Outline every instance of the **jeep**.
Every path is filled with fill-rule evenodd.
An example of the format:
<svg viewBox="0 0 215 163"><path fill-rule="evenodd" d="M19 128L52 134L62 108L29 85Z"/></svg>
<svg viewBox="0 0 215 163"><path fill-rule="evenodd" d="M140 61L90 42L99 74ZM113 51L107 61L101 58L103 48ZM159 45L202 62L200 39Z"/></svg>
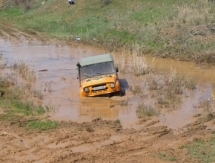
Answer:
<svg viewBox="0 0 215 163"><path fill-rule="evenodd" d="M118 93L121 95L121 88L117 72L118 72L118 68L114 68L114 62L112 56L109 54L103 54L99 55L83 58L77 63L78 71L78 77L80 85L80 96L85 97L92 96L107 95L111 96L110 95Z"/></svg>

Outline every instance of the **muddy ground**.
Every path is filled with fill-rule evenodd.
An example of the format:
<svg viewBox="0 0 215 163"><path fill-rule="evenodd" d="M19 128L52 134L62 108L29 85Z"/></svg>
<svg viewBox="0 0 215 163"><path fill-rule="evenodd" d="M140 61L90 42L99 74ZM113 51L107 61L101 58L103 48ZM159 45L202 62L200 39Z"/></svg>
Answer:
<svg viewBox="0 0 215 163"><path fill-rule="evenodd" d="M195 122L186 126L179 132L169 129L165 126L159 126L156 121L151 120L144 122L136 128L123 129L121 125L113 121L106 121L99 119L95 119L91 122L78 123L72 122L61 122L59 127L57 129L40 132L32 130L27 130L22 127L26 122L21 119L9 122L1 121L0 126L0 138L1 142L0 151L0 161L5 163L18 162L16 163L27 162L39 162L43 163L63 162L67 163L72 162L135 162L158 163L168 162L193 163L200 162L190 157L187 149L183 146L190 142L200 138L206 139L212 135L214 131L215 118L209 120L207 117L198 117Z"/></svg>
<svg viewBox="0 0 215 163"><path fill-rule="evenodd" d="M215 115L211 113L209 114L193 114L186 116L186 124L184 117L188 111L182 108L178 117L176 114L146 119L138 119L135 115L135 107L140 99L128 89L125 98L115 97L109 99L105 98L89 99L81 99L77 98L78 92L75 76L75 67L71 63L78 61L80 57L99 53L103 50L94 49L86 50L81 49L79 43L75 42L68 45L74 47L78 47L72 61L67 63L69 56L60 55L64 49L67 53L72 51L64 48L60 49L57 56L50 54L53 62L46 62L46 64L41 64L40 60L45 58L35 58L37 62L30 62L33 66L34 70L38 72L38 82L35 87L42 88L45 97L40 102L53 105L56 109L56 105L60 104L53 114L48 115L50 120L58 120L59 126L55 129L44 131L26 129L26 123L32 120L31 118L26 119L20 116L10 119L5 120L4 116L4 112L0 111L0 162L7 163L20 163L24 162L45 163L60 162L64 163L75 162L128 162L161 163L167 162L188 163L196 163L200 162L188 154L187 144L198 139L206 139L212 137L214 134ZM3 39L10 42L13 37L18 38L24 45L29 46L29 41L25 44L26 38L32 42L37 39L44 39L41 34L32 31L31 35L19 32L11 27L4 26L0 32ZM26 61L29 61L29 53L23 54L21 49L17 48L14 56L6 55L6 60L12 63L14 58L18 60L20 55L25 57ZM135 86L136 81L141 82L143 79L120 74L122 78L126 79L127 87L130 88ZM211 99L210 95L213 88L209 86L202 94L202 90L196 91L198 99L202 97ZM56 70L54 64L58 62L58 57L64 60L64 64L68 66L67 72L63 71L65 67L61 66ZM120 101L128 99L128 106L124 106L120 105ZM93 104L100 99L104 103L100 105ZM50 40L59 46L63 44L55 40ZM35 48L31 47L27 52L33 52ZM19 47L21 42L15 41L16 46ZM4 52L10 51L10 46ZM185 105L184 108L193 104L188 102L190 105ZM64 76L58 76L55 74L61 74ZM69 88L73 85L73 89ZM50 88L50 81L52 86Z"/></svg>

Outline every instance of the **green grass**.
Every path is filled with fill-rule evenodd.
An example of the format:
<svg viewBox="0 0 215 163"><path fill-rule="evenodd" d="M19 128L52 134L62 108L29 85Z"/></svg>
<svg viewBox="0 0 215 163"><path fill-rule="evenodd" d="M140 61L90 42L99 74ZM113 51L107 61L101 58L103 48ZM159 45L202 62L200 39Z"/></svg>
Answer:
<svg viewBox="0 0 215 163"><path fill-rule="evenodd" d="M168 155L168 154L164 152L159 154L159 158L165 161L171 161L169 162L176 161L178 160L173 156Z"/></svg>
<svg viewBox="0 0 215 163"><path fill-rule="evenodd" d="M22 10L21 10L18 8L11 8L6 10L0 11L0 18L2 19L6 17L8 20L8 18L13 19L17 17L18 16L22 15L23 14Z"/></svg>
<svg viewBox="0 0 215 163"><path fill-rule="evenodd" d="M30 129L44 130L55 129L58 127L58 123L54 121L47 120L45 121L31 121L27 123L27 128Z"/></svg>
<svg viewBox="0 0 215 163"><path fill-rule="evenodd" d="M4 109L7 114L19 114L27 116L34 116L41 115L45 113L45 108L41 106L36 106L31 102L22 102L21 100L15 99L1 99L0 102L0 106Z"/></svg>
<svg viewBox="0 0 215 163"><path fill-rule="evenodd" d="M22 9L7 9L0 11L0 17L2 21L10 23L23 30L31 29L43 32L50 36L62 39L70 40L76 36L80 36L82 41L92 44L101 45L110 50L116 50L121 47L131 48L132 44L136 44L141 45L141 53L145 53L160 56L164 56L174 58L179 58L185 60L194 60L197 53L200 54L205 54L206 51L214 52L215 50L213 43L215 37L213 33L209 28L210 24L215 22L215 3L205 3L200 0L181 1L175 0L167 0L163 1L151 0L115 0L104 6L102 1L94 0L87 1L83 0L79 0L76 5L71 6L59 0L54 0L52 1L47 1L42 6L41 1L37 5L27 12L23 12Z"/></svg>
<svg viewBox="0 0 215 163"><path fill-rule="evenodd" d="M202 140L198 139L186 146L187 149L189 154L200 162L207 163L211 163L215 162L215 137L212 138L208 140Z"/></svg>

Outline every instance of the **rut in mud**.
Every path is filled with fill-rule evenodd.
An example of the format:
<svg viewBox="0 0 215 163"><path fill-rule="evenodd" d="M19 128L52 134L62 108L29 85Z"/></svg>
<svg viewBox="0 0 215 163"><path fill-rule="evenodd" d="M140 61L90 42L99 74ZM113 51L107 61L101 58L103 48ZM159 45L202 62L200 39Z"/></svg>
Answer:
<svg viewBox="0 0 215 163"><path fill-rule="evenodd" d="M176 133L164 126L156 126L156 122L148 121L139 126L139 129L123 129L121 125L113 121L104 121L100 119L95 119L91 122L78 124L74 122L60 122L58 129L40 132L36 131L29 131L22 127L26 122L19 119L15 122L0 122L0 138L1 142L0 149L0 161L6 163L15 162L19 163L24 162L44 163L63 162L125 162L151 162L162 163L168 161L168 159L178 163L186 162L197 163L198 161L188 155L188 151L186 147L182 147L195 139L205 138L209 137L213 132L214 128L209 127L215 123L215 118L207 119L207 117L198 117L195 122L183 128L180 132Z"/></svg>

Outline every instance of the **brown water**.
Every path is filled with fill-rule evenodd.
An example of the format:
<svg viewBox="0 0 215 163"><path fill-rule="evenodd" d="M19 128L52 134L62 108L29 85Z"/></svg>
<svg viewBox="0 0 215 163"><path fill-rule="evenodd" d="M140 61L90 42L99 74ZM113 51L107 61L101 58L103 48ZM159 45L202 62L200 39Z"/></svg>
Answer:
<svg viewBox="0 0 215 163"><path fill-rule="evenodd" d="M43 105L52 106L55 111L50 113L51 119L58 120L67 120L81 122L86 121L90 121L94 118L101 117L102 119L113 120L119 119L123 126L127 127L135 125L138 121L136 113L137 105L141 102L151 105L154 105L155 101L150 98L141 98L137 95L135 95L127 88L137 85L144 87L145 83L144 77L136 77L131 74L119 74L123 86L126 90L126 96L122 97L115 97L109 98L105 97L87 98L80 98L79 95L79 83L78 85L76 64L82 57L95 55L105 53L105 51L77 43L73 45L55 45L45 44L41 42L29 42L24 39L20 40L8 39L0 39L0 52L8 63L9 66L16 62L23 61L29 65L36 73L37 77L37 81L36 88L44 94ZM161 123L175 129L180 128L191 122L193 117L199 110L194 107L202 99L207 99L212 100L212 96L215 90L215 67L205 68L198 67L193 63L176 61L169 59L162 59L146 57L147 63L159 69L170 71L173 69L179 73L192 76L199 82L197 88L192 92L188 92L182 103L178 109L169 111L161 110L159 117ZM122 100L127 100L128 104L124 106L120 105Z"/></svg>

